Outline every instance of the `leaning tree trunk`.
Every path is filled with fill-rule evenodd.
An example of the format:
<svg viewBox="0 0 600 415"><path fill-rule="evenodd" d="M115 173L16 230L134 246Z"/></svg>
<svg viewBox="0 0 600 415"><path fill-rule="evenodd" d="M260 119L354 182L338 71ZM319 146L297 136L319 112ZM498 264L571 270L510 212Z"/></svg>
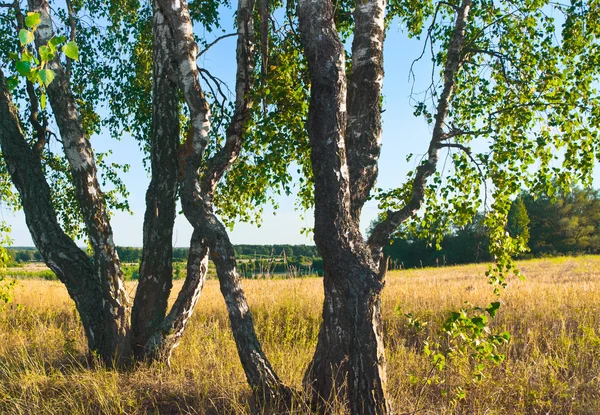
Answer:
<svg viewBox="0 0 600 415"><path fill-rule="evenodd" d="M244 129L249 115L249 92L253 68L253 2L246 0L238 1L237 19L238 27L235 113L227 130L226 143L211 157L205 162L204 158L210 127L210 109L199 82L196 61L198 50L195 42L188 8L186 1L159 0L159 4L172 31L176 46L175 62L178 66L179 83L190 112L190 129L186 141L180 148L179 157L181 177L180 192L184 214L195 230L204 238L216 267L222 293L225 300L238 353L248 381L257 399L261 402L287 402L292 392L283 384L274 371L264 353L255 332L251 314L237 273L234 250L224 226L214 214L213 201L216 187L226 171L237 158L242 146Z"/></svg>
<svg viewBox="0 0 600 415"><path fill-rule="evenodd" d="M39 155L32 150L26 140L20 127L17 111L11 101L2 71L0 69L0 143L5 161L12 180L19 193L27 224L32 236L33 241L49 267L65 285L70 296L74 301L82 322L90 350L97 352L109 364L115 354L114 331L110 329L112 319L106 316L103 291L95 269L87 254L77 247L71 238L64 233L57 220L56 213L52 205L50 189L44 175Z"/></svg>
<svg viewBox="0 0 600 415"><path fill-rule="evenodd" d="M173 230L176 212L176 200L178 184L178 168L177 152L180 140L179 110L178 112L179 94L177 79L173 75L177 71L172 66L173 49L174 44L172 35L161 11L155 3L153 22L153 85L151 143L151 160L152 178L146 194L146 208L143 231L143 250L140 268L140 277L132 310L133 352L138 359L148 356L170 356L170 351L157 349L173 347L165 343L153 341L149 349L147 343L165 319L169 297L172 286L172 246Z"/></svg>
<svg viewBox="0 0 600 415"><path fill-rule="evenodd" d="M189 190L189 184L199 189L198 184L187 180L182 186L182 205L186 216L196 231L204 236L211 251L211 258L215 265L221 291L226 303L233 335L241 362L249 385L258 401L273 404L280 404L287 405L292 397L292 391L284 385L275 372L263 351L255 331L252 316L242 288L240 278L237 272L234 248L230 241L225 227L212 212L212 204L200 198L193 197L195 192Z"/></svg>
<svg viewBox="0 0 600 415"><path fill-rule="evenodd" d="M100 332L92 335L100 338L95 341L95 349L105 362L111 364L120 364L129 360L131 355L130 332L130 300L124 286L119 260L113 240L113 234L104 203L101 189L97 179L97 171L95 157L90 143L85 134L81 118L70 86L70 82L58 56L48 63L48 67L55 72L56 77L47 87L48 98L62 139L64 152L69 163L76 195L83 217L94 256L95 276L100 287L102 303L100 310L105 323ZM44 46L54 35L49 5L46 0L29 0L29 9L40 14L41 21L35 32L36 46Z"/></svg>
<svg viewBox="0 0 600 415"><path fill-rule="evenodd" d="M145 356L150 359L164 361L169 365L172 352L178 344L199 299L206 277L208 270L209 251L206 242L200 232L194 231L191 239L187 265L187 276L178 296L169 313L163 321L155 330L145 345Z"/></svg>
<svg viewBox="0 0 600 415"><path fill-rule="evenodd" d="M341 398L352 414L385 414L390 412L386 397L386 380L383 343L381 335L381 292L383 285L377 272L378 267L360 233L357 222L352 213L351 176L347 159L346 132L347 127L345 53L332 19L334 5L328 0L309 1L301 0L298 5L300 28L311 79L311 96L307 126L310 140L315 190L315 242L324 261L324 276L325 298L323 321L314 358L304 380L316 398L315 402L323 411L328 406L324 404L335 396ZM372 186L372 181L366 181L361 188ZM377 142L373 152L378 153ZM362 59L371 59L367 54Z"/></svg>

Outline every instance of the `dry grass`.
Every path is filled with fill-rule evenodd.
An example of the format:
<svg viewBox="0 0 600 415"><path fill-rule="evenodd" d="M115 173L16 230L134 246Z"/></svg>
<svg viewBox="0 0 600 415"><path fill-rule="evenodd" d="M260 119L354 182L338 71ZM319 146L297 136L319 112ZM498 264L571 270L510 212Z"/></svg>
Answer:
<svg viewBox="0 0 600 415"><path fill-rule="evenodd" d="M459 308L464 300L483 305L494 298L483 274L485 266L470 266L394 272L388 277L384 300L389 392L395 408L402 413L418 409L420 414L600 414L600 256L527 261L520 264L528 279L524 282L513 280L502 297L503 306L494 322L498 329L511 331L512 339L504 351L508 357L502 365L488 368L484 380L476 383L471 380L469 362L455 361L429 385L425 384L431 361L422 352L422 342L428 337L435 339L448 310ZM207 283L190 326L174 355L171 369L158 365L121 373L85 363L85 338L73 306L60 282L29 280L19 282L15 294L15 305L0 315L0 414L131 414L135 413L252 414L252 404L229 329L224 303L214 279ZM320 279L244 281L244 285L265 350L279 374L288 383L300 389L303 372L315 347L323 293ZM398 313L396 307L430 322L425 331L416 333ZM451 392L460 385L466 392L466 399L456 402Z"/></svg>

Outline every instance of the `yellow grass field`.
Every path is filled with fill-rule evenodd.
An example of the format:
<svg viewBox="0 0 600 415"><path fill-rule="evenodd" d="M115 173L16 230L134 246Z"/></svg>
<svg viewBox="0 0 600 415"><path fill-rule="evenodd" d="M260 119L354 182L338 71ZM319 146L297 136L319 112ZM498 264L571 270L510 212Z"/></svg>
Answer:
<svg viewBox="0 0 600 415"><path fill-rule="evenodd" d="M423 352L423 340L443 339L439 329L448 312L459 308L464 301L483 306L495 299L483 273L487 266L479 265L390 272L384 296L385 341L387 349L389 394L397 413L438 414L600 414L600 257L582 257L525 261L518 264L528 279L523 282L515 278L501 297L503 304L493 323L495 330L508 330L513 336L503 350L507 357L500 365L487 367L482 381L473 381L469 361L450 361L444 371L428 377L432 362ZM173 356L171 367L142 365L128 372L112 371L87 361L84 335L73 305L60 282L21 279L16 287L14 303L0 314L0 414L250 414L254 410L229 328L224 303L214 279L207 282L189 328ZM259 335L267 354L279 375L289 384L300 389L302 377L315 346L322 303L322 280L315 278L282 280L245 280L244 284ZM430 323L418 333L396 307ZM457 399L455 392L460 387L465 392L464 399Z"/></svg>

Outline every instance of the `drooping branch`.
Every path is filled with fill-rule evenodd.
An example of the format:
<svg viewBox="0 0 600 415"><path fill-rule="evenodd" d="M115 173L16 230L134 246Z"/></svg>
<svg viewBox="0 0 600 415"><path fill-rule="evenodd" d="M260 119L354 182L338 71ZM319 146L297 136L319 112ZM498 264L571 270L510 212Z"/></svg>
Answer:
<svg viewBox="0 0 600 415"><path fill-rule="evenodd" d="M112 230L97 177L97 171L94 154L90 143L85 134L81 118L67 77L58 56L48 63L48 67L57 75L47 88L48 97L63 141L65 155L69 162L79 204L82 212L90 242L93 248L96 271L102 284L105 302L103 308L107 317L113 320L112 326L115 331L115 348L121 356L126 356L129 352L128 330L129 326L129 297L124 287L119 259L114 245ZM29 0L29 9L40 14L41 21L35 32L35 39L37 47L44 46L54 35L49 5L46 0Z"/></svg>
<svg viewBox="0 0 600 415"><path fill-rule="evenodd" d="M261 64L261 84L265 84L267 81L268 65L269 43L269 20L270 16L269 5L269 0L257 0L258 4L258 10L260 21L260 42ZM263 113L266 114L267 102L267 96L262 96L262 103Z"/></svg>
<svg viewBox="0 0 600 415"><path fill-rule="evenodd" d="M30 114L28 119L35 133L36 138L36 142L34 145L34 153L37 157L41 157L46 142L47 132L47 119L42 120L43 125L38 121L40 106L39 101L32 82L26 78L26 90L29 101L30 110ZM14 5L17 24L17 30L25 29L24 17L20 8L19 2L15 1Z"/></svg>
<svg viewBox="0 0 600 415"><path fill-rule="evenodd" d="M75 12L73 8L71 0L66 0L66 3L68 12L70 31L69 37L70 41L75 41L76 31ZM66 77L70 78L72 64L73 60L67 56Z"/></svg>
<svg viewBox="0 0 600 415"><path fill-rule="evenodd" d="M359 221L362 208L375 182L378 172L377 168L381 145L381 97L383 77L383 61L384 17L387 0L369 0L364 2L358 2L354 11L355 27L352 48L352 68L348 79L346 143L348 168L350 176L352 215L355 221Z"/></svg>
<svg viewBox="0 0 600 415"><path fill-rule="evenodd" d="M439 151L446 136L444 129L446 125L457 74L460 67L465 37L465 33L469 12L472 4L472 0L463 0L458 11L451 39L449 44L444 71L444 80L443 89L438 102L433 131L426 158L417 168L412 183L412 188L410 198L400 210L387 212L386 218L375 227L368 241L373 255L378 256L384 247L388 244L391 237L401 223L411 217L420 209L425 197L425 189L428 178L435 173L437 167Z"/></svg>

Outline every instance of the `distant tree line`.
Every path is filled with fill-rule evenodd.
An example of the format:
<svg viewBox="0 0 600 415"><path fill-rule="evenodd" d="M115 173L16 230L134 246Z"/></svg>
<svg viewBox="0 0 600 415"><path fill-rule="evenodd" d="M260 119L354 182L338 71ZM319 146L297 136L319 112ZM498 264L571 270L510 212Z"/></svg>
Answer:
<svg viewBox="0 0 600 415"><path fill-rule="evenodd" d="M305 245L290 245L286 244L278 245L249 245L234 245L236 257L239 259L250 259L282 257L289 259L297 257L314 258L319 256L315 246ZM141 258L142 249L135 247L119 247L117 249L119 257L122 262L129 263L138 262ZM186 261L188 254L188 248L173 248L173 256L174 262Z"/></svg>
<svg viewBox="0 0 600 415"><path fill-rule="evenodd" d="M521 236L527 243L529 250L523 257L551 256L573 254L600 254L600 191L589 188L574 188L567 192L560 192L552 195L523 193L514 201L509 216L507 231L512 237ZM484 224L484 217L481 212L466 226L456 228L442 240L440 251L429 241L410 234L404 238L395 238L393 243L385 248L385 252L390 258L390 269L462 264L490 261L488 232ZM322 274L324 264L314 245L251 245L245 244L234 246L240 272L247 277L258 275L287 273L291 268L297 270L299 275L310 273ZM10 247L9 252L15 262L41 261L42 257L34 247ZM135 247L116 247L122 263L139 263L143 249ZM173 248L173 262L185 262L188 254L188 248Z"/></svg>
<svg viewBox="0 0 600 415"><path fill-rule="evenodd" d="M521 257L531 257L586 254L600 254L600 191L589 188L574 188L567 192L561 192L551 195L546 194L534 195L525 191L513 203L510 211L507 231L512 237L520 236L527 244L530 251ZM397 238L384 250L390 258L390 268L407 268L461 264L490 261L488 233L484 224L484 217L481 213L476 215L473 222L464 227L456 228L442 240L440 251L429 241L410 234L404 238Z"/></svg>
<svg viewBox="0 0 600 415"><path fill-rule="evenodd" d="M322 273L322 262L315 246L305 245L291 245L287 244L277 245L249 245L235 245L235 252L239 262L238 266L243 274L247 276L258 274L282 273L287 272L291 269L295 269L300 274L305 274L312 270L317 273ZM13 261L19 263L44 260L41 255L35 247L10 247L9 252ZM139 263L142 256L142 248L136 247L125 247L117 246L117 252L122 263ZM189 248L173 248L173 262L186 262ZM176 268L175 273L181 273L184 269ZM137 275L134 273L134 280Z"/></svg>

